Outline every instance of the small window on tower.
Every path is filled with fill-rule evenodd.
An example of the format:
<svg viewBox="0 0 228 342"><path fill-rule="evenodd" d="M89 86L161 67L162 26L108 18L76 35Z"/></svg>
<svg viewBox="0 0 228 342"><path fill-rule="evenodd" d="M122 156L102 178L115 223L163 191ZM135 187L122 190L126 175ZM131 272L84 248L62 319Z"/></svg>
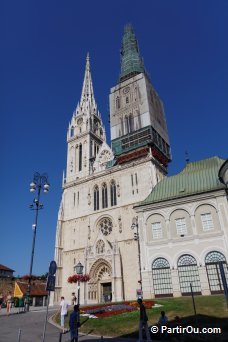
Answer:
<svg viewBox="0 0 228 342"><path fill-rule="evenodd" d="M126 97L126 104L130 103L129 102L129 97Z"/></svg>
<svg viewBox="0 0 228 342"><path fill-rule="evenodd" d="M131 182L133 188L134 184L133 173L131 176Z"/></svg>
<svg viewBox="0 0 228 342"><path fill-rule="evenodd" d="M120 99L118 96L116 99L116 108L119 109L120 107Z"/></svg>
<svg viewBox="0 0 228 342"><path fill-rule="evenodd" d="M74 127L72 125L71 130L70 136L73 137L74 135Z"/></svg>
<svg viewBox="0 0 228 342"><path fill-rule="evenodd" d="M80 144L79 147L79 171L83 170L82 169L82 144Z"/></svg>
<svg viewBox="0 0 228 342"><path fill-rule="evenodd" d="M135 173L135 182L137 186L138 184L138 182L137 173Z"/></svg>
<svg viewBox="0 0 228 342"><path fill-rule="evenodd" d="M99 210L99 189L97 185L95 185L94 190L94 211Z"/></svg>
<svg viewBox="0 0 228 342"><path fill-rule="evenodd" d="M114 180L112 180L110 186L110 190L111 202L111 206L113 206L117 204L116 189L116 184Z"/></svg>
<svg viewBox="0 0 228 342"><path fill-rule="evenodd" d="M107 186L105 182L102 186L102 208L107 208L108 206L108 199L107 190Z"/></svg>

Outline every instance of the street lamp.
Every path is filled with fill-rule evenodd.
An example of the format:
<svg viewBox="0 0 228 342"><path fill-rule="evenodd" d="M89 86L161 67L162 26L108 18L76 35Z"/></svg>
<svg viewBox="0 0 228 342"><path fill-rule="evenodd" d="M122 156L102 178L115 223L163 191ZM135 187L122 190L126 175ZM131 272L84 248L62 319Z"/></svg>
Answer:
<svg viewBox="0 0 228 342"><path fill-rule="evenodd" d="M79 262L78 264L74 266L75 273L78 275L82 275L83 274L83 270L84 266ZM80 278L79 276L78 283L78 303L77 303L80 307Z"/></svg>
<svg viewBox="0 0 228 342"><path fill-rule="evenodd" d="M33 265L34 254L36 235L37 226L38 218L38 214L39 210L43 209L43 205L44 204L40 203L40 197L41 191L42 189L44 193L48 193L50 186L48 182L48 175L46 174L41 174L37 172L34 175L33 180L30 184L30 192L34 193L33 192L37 191L37 198L34 199L32 204L30 205L30 209L35 211L35 223L32 225L33 229L32 251L31 256L29 275L27 291L27 306L26 310L29 311L29 298L31 290L31 281Z"/></svg>
<svg viewBox="0 0 228 342"><path fill-rule="evenodd" d="M79 262L75 267L75 272L76 270L77 275L82 275L83 274L83 270L84 266Z"/></svg>
<svg viewBox="0 0 228 342"><path fill-rule="evenodd" d="M78 308L77 325L77 329L78 329L80 321L80 277L83 273L83 269L84 267L80 262L80 260L78 264L74 266L74 269L77 275L79 275L78 280L78 300L77 305L78 303ZM77 335L78 337L78 332Z"/></svg>
<svg viewBox="0 0 228 342"><path fill-rule="evenodd" d="M138 261L139 267L140 285L141 293L142 291L142 282L141 265L141 255L140 246L139 235L139 231L138 218L137 216L133 218L131 228L132 230L136 229L136 232L134 234L134 240L137 241L138 249Z"/></svg>

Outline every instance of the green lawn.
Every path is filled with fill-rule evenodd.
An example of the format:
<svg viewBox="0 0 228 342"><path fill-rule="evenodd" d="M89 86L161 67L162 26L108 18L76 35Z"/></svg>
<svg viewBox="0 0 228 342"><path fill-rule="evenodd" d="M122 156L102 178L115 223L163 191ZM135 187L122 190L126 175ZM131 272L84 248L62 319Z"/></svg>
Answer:
<svg viewBox="0 0 228 342"><path fill-rule="evenodd" d="M80 329L81 332L107 336L136 336L139 316L139 311L127 313L105 318L90 319L85 322ZM213 296L196 296L195 301L198 320L201 326L222 327L224 331L228 332L228 319L227 321L228 311L226 305L225 300L223 295L217 295ZM195 319L191 318L194 314L192 303L192 299L189 297L182 297L180 298L156 299L156 303L162 305L162 307L147 310L150 325L157 323L161 310L165 311L169 321L172 321L177 314L183 321L189 324ZM58 316L54 319L59 323L59 318ZM86 319L81 316L81 323ZM67 325L68 327L68 320Z"/></svg>

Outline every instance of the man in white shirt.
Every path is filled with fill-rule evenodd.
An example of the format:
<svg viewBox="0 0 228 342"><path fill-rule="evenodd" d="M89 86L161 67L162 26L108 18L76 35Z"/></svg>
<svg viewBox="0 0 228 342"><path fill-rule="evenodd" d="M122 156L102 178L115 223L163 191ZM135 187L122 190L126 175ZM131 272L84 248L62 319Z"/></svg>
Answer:
<svg viewBox="0 0 228 342"><path fill-rule="evenodd" d="M61 297L60 308L61 324L62 330L63 328L63 334L65 331L65 317L67 316L68 312L68 304L65 300L64 297Z"/></svg>

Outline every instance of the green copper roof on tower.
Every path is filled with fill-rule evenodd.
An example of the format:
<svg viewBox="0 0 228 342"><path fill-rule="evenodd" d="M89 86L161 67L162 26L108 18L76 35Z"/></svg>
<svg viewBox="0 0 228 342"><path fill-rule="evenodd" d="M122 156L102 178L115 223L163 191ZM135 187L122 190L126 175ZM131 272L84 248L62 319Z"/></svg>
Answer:
<svg viewBox="0 0 228 342"><path fill-rule="evenodd" d="M139 52L138 43L135 36L132 26L133 25L127 24L124 29L124 33L122 41L121 52L121 67L120 82L125 80L137 74L141 73L145 73L144 64Z"/></svg>

